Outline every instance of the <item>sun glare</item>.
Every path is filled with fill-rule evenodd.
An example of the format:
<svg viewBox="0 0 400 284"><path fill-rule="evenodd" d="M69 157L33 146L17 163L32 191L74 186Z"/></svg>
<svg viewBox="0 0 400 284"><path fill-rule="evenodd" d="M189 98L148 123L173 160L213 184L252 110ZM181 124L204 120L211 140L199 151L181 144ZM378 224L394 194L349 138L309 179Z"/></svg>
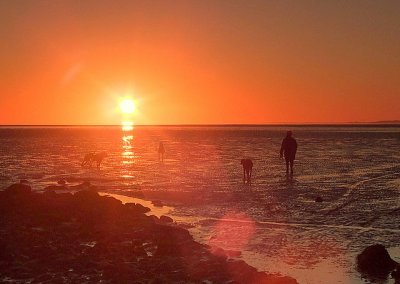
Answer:
<svg viewBox="0 0 400 284"><path fill-rule="evenodd" d="M122 130L125 131L129 131L133 130L134 126L133 122L129 121L123 121L122 124Z"/></svg>
<svg viewBox="0 0 400 284"><path fill-rule="evenodd" d="M132 99L126 98L127 99L123 99L120 103L120 109L122 113L126 114L130 114L134 112L136 107L134 101Z"/></svg>

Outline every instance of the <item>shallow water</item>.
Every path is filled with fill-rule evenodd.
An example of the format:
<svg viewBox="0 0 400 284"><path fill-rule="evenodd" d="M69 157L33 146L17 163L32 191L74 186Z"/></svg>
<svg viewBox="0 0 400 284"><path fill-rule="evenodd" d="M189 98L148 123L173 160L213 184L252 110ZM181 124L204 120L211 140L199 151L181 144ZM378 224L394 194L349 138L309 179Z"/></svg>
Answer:
<svg viewBox="0 0 400 284"><path fill-rule="evenodd" d="M299 146L293 179L285 177L283 161L279 159L279 148L286 129L282 127L138 127L125 131L116 127L22 128L0 128L0 188L23 179L29 180L33 188L38 190L61 179L67 180L68 184L75 184L87 180L100 187L102 191L153 198L158 195L162 197L187 196L184 200L171 198L174 209L171 213L181 222L192 223L196 226L191 229L197 239L209 244L240 252L245 260L260 269L294 276L301 283L364 283L355 269L354 256L369 244L380 243L391 249L393 258L400 257L397 249L400 245L398 220L400 216L399 192L400 182L400 127L337 127L291 126ZM80 167L84 154L92 151L104 151L108 153L100 169ZM245 157L252 158L254 165L252 185L243 185L240 160ZM164 163L159 161L157 151L159 141L164 141L166 154ZM314 202L317 196L322 197L323 203Z"/></svg>

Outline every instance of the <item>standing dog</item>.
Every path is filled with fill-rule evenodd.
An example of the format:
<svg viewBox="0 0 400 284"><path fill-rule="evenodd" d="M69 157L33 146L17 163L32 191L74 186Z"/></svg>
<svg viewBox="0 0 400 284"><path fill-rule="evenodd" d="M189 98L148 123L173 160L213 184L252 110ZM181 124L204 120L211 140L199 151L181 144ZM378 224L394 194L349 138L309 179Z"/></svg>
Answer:
<svg viewBox="0 0 400 284"><path fill-rule="evenodd" d="M253 163L251 159L243 159L242 158L241 163L243 167L243 183L251 183L251 179Z"/></svg>
<svg viewBox="0 0 400 284"><path fill-rule="evenodd" d="M92 153L87 153L84 157L84 159L82 163L82 166L88 165L90 167L94 164L92 163L96 163L97 168L100 168L101 163L103 159L107 156L107 153L105 152L101 152L97 153L91 152Z"/></svg>

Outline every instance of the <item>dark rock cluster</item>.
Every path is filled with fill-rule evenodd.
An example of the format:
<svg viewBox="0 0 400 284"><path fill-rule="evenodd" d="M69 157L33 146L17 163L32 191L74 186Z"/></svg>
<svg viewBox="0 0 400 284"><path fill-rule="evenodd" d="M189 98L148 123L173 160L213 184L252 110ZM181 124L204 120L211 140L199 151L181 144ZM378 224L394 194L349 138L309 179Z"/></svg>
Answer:
<svg viewBox="0 0 400 284"><path fill-rule="evenodd" d="M396 283L399 283L399 277L398 273L394 269L398 268L399 264L391 258L388 252L384 246L380 244L376 244L368 247L363 250L357 257L357 268L362 274L364 278L368 278L373 280L380 279L386 279L392 271L392 277L396 279Z"/></svg>
<svg viewBox="0 0 400 284"><path fill-rule="evenodd" d="M323 202L323 201L322 197L318 196L315 198L315 202L319 202L317 203Z"/></svg>
<svg viewBox="0 0 400 284"><path fill-rule="evenodd" d="M297 283L294 279L259 272L242 261L229 259L226 255L213 254L207 246L195 242L188 231L175 225L169 217L158 218L144 214L150 210L142 205L132 203L124 204L114 198L100 195L92 190L86 190L75 193L57 193L48 189L44 194L32 192L29 185L20 182L0 192L0 282L8 281L38 283L194 283Z"/></svg>

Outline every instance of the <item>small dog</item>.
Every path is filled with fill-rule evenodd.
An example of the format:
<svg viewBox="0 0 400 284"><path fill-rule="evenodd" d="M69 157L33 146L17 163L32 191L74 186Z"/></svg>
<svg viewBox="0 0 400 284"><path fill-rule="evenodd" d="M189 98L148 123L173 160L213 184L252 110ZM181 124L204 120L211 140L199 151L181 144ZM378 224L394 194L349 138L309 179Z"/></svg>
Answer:
<svg viewBox="0 0 400 284"><path fill-rule="evenodd" d="M97 168L100 168L101 163L103 159L107 156L107 153L105 152L93 153L95 152L90 152L85 155L83 161L81 165L83 166L87 165L90 167L94 164L92 163L96 163Z"/></svg>
<svg viewBox="0 0 400 284"><path fill-rule="evenodd" d="M251 159L243 159L242 158L241 163L243 167L243 183L245 184L247 180L247 183L251 183L251 177L252 173L253 163Z"/></svg>

